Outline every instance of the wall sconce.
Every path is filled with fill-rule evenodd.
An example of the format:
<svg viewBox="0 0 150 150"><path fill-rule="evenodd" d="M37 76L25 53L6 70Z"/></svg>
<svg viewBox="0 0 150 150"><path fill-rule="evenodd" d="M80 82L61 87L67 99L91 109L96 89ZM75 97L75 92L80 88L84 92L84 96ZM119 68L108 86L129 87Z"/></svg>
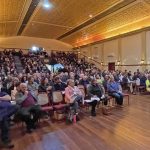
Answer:
<svg viewBox="0 0 150 150"><path fill-rule="evenodd" d="M91 57L88 57L88 59L91 59Z"/></svg>
<svg viewBox="0 0 150 150"><path fill-rule="evenodd" d="M120 65L120 61L117 61L117 65Z"/></svg>
<svg viewBox="0 0 150 150"><path fill-rule="evenodd" d="M103 62L101 62L101 65L103 65Z"/></svg>
<svg viewBox="0 0 150 150"><path fill-rule="evenodd" d="M144 59L141 59L141 62L139 63L144 64Z"/></svg>

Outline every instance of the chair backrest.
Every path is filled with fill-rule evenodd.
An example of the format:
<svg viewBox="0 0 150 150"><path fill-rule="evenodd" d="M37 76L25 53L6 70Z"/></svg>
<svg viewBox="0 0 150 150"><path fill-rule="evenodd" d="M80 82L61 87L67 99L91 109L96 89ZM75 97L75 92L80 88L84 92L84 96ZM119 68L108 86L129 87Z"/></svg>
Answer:
<svg viewBox="0 0 150 150"><path fill-rule="evenodd" d="M78 88L81 89L85 89L83 85L78 85Z"/></svg>
<svg viewBox="0 0 150 150"><path fill-rule="evenodd" d="M81 92L84 98L85 98L86 93L85 95L85 89L79 88L79 89Z"/></svg>
<svg viewBox="0 0 150 150"><path fill-rule="evenodd" d="M85 93L85 87L82 85L78 85L78 87L81 92L83 96L84 98L86 94Z"/></svg>
<svg viewBox="0 0 150 150"><path fill-rule="evenodd" d="M15 96L17 92L17 90L11 90L11 99L14 100L15 100Z"/></svg>
<svg viewBox="0 0 150 150"><path fill-rule="evenodd" d="M61 103L63 100L63 96L61 91L54 91L52 94L53 99L53 103Z"/></svg>
<svg viewBox="0 0 150 150"><path fill-rule="evenodd" d="M46 105L49 104L49 99L47 93L39 93L38 96L38 104L42 106L42 105Z"/></svg>

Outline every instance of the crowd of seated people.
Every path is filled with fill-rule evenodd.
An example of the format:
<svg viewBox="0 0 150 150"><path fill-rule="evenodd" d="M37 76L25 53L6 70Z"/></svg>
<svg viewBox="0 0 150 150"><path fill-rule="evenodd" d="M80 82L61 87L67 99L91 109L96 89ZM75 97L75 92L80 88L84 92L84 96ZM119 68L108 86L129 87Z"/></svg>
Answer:
<svg viewBox="0 0 150 150"><path fill-rule="evenodd" d="M6 52L8 51L1 51L0 54L0 75L2 79L5 77L6 77L11 74L16 74L16 70L15 66L12 52L8 53Z"/></svg>
<svg viewBox="0 0 150 150"><path fill-rule="evenodd" d="M131 71L120 71L118 70L110 72L105 70L100 70L93 64L87 62L83 59L78 59L76 54L70 52L70 53L59 52L53 53L49 57L46 52L37 54L30 53L25 55L20 50L19 54L24 70L18 74L13 61L13 55L17 55L11 51L1 52L0 59L0 72L1 70L0 79L0 84L2 96L9 95L11 98L6 99L9 101L11 100L16 101L18 111L17 112L18 115L21 119L26 124L27 132L30 133L36 128L36 123L40 116L42 111L41 107L38 103L38 93L47 93L50 100L54 99L52 95L54 91L62 91L64 98L65 103L74 109L74 113L78 116L78 110L81 104L87 103L91 108L91 116L96 116L96 107L101 100L103 104L102 110L104 115L108 115L107 104L108 106L108 96L114 97L116 101L117 107L122 108L123 106L123 96L122 89L128 89L131 93L136 94L139 86L144 86L146 90L150 92L150 73L147 69L145 72L141 72L138 70L132 74ZM56 72L50 71L46 66L44 62L44 58L52 59L64 66L64 69L60 69ZM1 118L0 122L4 120L6 116L9 117L17 111L15 107L13 111L7 115L0 117ZM4 108L4 101L0 96L0 108ZM6 146L10 147L9 142L5 142ZM82 87L84 93L81 92L80 87ZM1 128L3 131L3 126ZM52 102L49 103L52 104Z"/></svg>

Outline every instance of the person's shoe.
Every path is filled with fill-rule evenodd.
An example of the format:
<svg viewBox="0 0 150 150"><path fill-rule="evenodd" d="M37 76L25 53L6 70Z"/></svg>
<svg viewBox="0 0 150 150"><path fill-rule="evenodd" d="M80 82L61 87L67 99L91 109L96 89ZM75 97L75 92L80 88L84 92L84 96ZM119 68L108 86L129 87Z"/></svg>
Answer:
<svg viewBox="0 0 150 150"><path fill-rule="evenodd" d="M28 128L26 132L30 134L34 131L33 130Z"/></svg>
<svg viewBox="0 0 150 150"><path fill-rule="evenodd" d="M4 142L8 143L11 143L11 139L8 139Z"/></svg>
<svg viewBox="0 0 150 150"><path fill-rule="evenodd" d="M124 106L122 105L120 105L120 108L124 108Z"/></svg>
<svg viewBox="0 0 150 150"><path fill-rule="evenodd" d="M91 116L95 117L96 116L96 112L91 112Z"/></svg>
<svg viewBox="0 0 150 150"><path fill-rule="evenodd" d="M35 123L32 127L32 129L37 129L37 125Z"/></svg>
<svg viewBox="0 0 150 150"><path fill-rule="evenodd" d="M14 144L13 144L9 142L4 142L0 144L0 147L10 149L14 148Z"/></svg>
<svg viewBox="0 0 150 150"><path fill-rule="evenodd" d="M117 108L124 108L124 106L122 105L117 105Z"/></svg>

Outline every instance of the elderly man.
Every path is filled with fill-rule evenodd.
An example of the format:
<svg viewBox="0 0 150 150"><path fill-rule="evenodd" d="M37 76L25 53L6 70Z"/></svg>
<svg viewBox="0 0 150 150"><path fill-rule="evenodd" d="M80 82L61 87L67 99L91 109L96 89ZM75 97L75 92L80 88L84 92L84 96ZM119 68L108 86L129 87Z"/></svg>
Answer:
<svg viewBox="0 0 150 150"><path fill-rule="evenodd" d="M17 93L16 94L16 101L19 106L20 104L20 109L18 113L20 117L23 120L21 121L25 121L27 128L27 133L31 133L33 128L34 130L36 127L36 122L37 122L39 118L41 113L41 109L39 105L37 103L37 97L31 93L32 92L27 91L27 85L25 83L21 83L20 86L20 87Z"/></svg>
<svg viewBox="0 0 150 150"><path fill-rule="evenodd" d="M9 137L9 121L11 116L17 111L17 107L16 105L12 105L10 102L11 98L7 93L1 92L0 93L0 123L1 127L0 125L1 131L1 140L2 142L0 146L1 148L1 146L5 148L13 148L14 146L15 145L11 144L11 141Z"/></svg>

